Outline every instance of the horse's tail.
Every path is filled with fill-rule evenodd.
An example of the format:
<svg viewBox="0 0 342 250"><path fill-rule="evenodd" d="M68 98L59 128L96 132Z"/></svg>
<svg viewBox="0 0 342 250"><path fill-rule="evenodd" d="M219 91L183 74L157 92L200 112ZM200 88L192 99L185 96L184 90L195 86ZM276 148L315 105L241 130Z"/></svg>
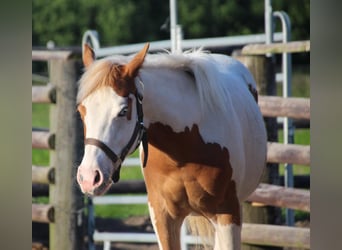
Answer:
<svg viewBox="0 0 342 250"><path fill-rule="evenodd" d="M206 250L213 249L214 239L214 228L213 226L208 219L202 216L198 215L191 215L186 217L186 221L187 229L191 235L195 236L199 236L199 240L200 241L196 242L196 245L202 244L204 248L195 248L198 249L204 249Z"/></svg>

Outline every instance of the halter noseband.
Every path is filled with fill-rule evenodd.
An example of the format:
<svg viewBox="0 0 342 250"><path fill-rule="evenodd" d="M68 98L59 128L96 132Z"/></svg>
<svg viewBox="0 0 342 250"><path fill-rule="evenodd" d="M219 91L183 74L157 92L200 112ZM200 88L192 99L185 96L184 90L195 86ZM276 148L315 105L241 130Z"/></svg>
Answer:
<svg viewBox="0 0 342 250"><path fill-rule="evenodd" d="M142 142L144 153L143 167L145 167L147 162L148 153L147 134L146 128L144 127L143 118L142 100L142 96L137 93L137 90L135 93L136 101L137 117L137 121L132 135L129 141L126 146L122 149L121 153L118 155L111 150L106 144L99 140L94 138L87 138L83 141L85 145L93 145L99 147L107 156L111 160L114 167L115 167L112 178L115 184L119 179L119 174L121 165L135 141L137 141L137 145L135 149L139 146L140 142Z"/></svg>

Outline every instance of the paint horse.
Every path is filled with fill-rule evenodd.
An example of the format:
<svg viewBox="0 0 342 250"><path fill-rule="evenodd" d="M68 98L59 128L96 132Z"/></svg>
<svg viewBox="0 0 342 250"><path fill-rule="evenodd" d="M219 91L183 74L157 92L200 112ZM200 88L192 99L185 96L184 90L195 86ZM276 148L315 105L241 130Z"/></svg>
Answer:
<svg viewBox="0 0 342 250"><path fill-rule="evenodd" d="M144 48L133 57L120 56L103 58L95 61L94 51L87 45L83 47L83 60L86 70L80 80L79 89L77 98L79 111L84 124L85 145L84 156L77 172L77 180L83 192L89 195L103 195L113 183L118 182L122 161L140 145L140 154L143 174L147 190L150 215L158 240L159 249L180 250L180 228L185 218L189 215L202 219L197 221L197 226L212 227L214 249L240 249L241 215L241 202L251 194L258 185L266 161L266 134L263 119L257 104L256 84L248 70L239 62L227 56L196 51L180 54L166 54L146 55L150 44L146 44Z"/></svg>

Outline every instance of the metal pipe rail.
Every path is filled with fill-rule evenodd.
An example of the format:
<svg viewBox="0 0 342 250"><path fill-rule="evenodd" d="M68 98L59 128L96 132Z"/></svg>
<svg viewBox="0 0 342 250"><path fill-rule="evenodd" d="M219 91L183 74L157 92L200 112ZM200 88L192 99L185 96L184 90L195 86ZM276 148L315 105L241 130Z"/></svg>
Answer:
<svg viewBox="0 0 342 250"><path fill-rule="evenodd" d="M215 48L231 46L242 46L246 44L255 43L264 43L266 39L265 34L256 34L254 35L247 35L224 37L203 38L199 39L188 39L182 40L181 45L181 50L187 50L197 48ZM103 57L118 54L130 54L135 53L141 49L146 43L138 43L134 44L124 45L109 47L98 47L100 42L96 39L96 35L91 36L91 40L86 38L90 35L89 31L84 34L83 42L90 40L93 44L93 41L96 40L94 48L94 50L96 57ZM171 49L171 44L170 40L163 40L159 41L154 41L150 42L150 46L149 51L151 53L163 51ZM283 35L279 32L274 34L274 39L276 42L281 41Z"/></svg>

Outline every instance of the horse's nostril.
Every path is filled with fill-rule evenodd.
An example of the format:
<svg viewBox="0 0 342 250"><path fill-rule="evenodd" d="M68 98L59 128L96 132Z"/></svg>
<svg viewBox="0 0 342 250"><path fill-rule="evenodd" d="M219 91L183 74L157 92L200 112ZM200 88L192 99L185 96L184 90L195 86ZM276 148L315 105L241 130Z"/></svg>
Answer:
<svg viewBox="0 0 342 250"><path fill-rule="evenodd" d="M95 172L94 185L95 185L100 182L101 178L100 173L97 169Z"/></svg>

